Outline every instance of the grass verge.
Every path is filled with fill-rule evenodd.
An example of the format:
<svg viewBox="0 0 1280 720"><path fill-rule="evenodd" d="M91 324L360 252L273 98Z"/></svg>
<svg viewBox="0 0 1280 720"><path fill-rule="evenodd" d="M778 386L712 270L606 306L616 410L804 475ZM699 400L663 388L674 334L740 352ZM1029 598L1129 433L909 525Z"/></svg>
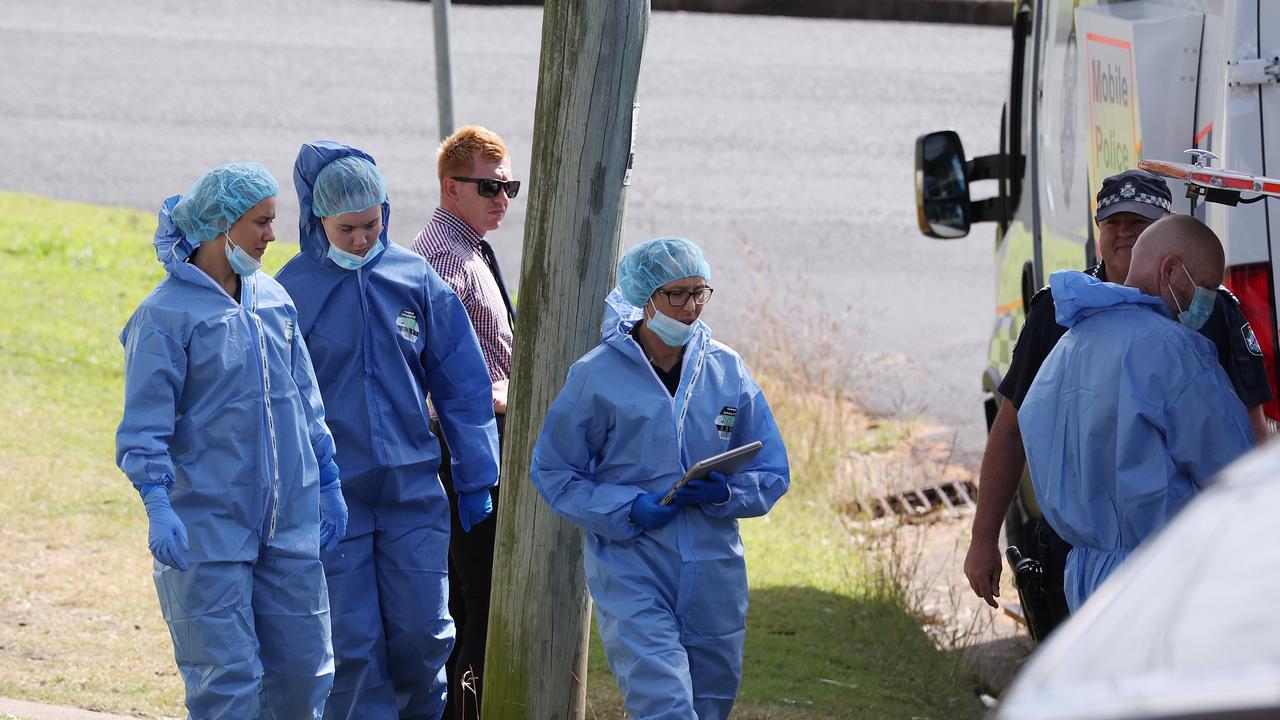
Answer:
<svg viewBox="0 0 1280 720"><path fill-rule="evenodd" d="M136 494L114 465L114 434L122 399L121 351L117 336L129 314L164 274L149 244L156 220L150 214L0 193L0 392L11 414L0 430L0 543L9 550L0 558L0 696L146 716L180 716L182 691L150 576L145 516ZM793 464L793 488L768 517L743 523L752 591L744 677L735 718L975 718L981 714L969 677L936 651L913 614L899 583L870 564L843 523L833 478L840 455L894 441L883 432L868 434L862 419L819 369L784 356L759 355L752 363L784 429ZM621 705L597 638L593 642L589 684L590 718L622 718ZM268 270L279 268L297 248L278 244L266 256Z"/></svg>

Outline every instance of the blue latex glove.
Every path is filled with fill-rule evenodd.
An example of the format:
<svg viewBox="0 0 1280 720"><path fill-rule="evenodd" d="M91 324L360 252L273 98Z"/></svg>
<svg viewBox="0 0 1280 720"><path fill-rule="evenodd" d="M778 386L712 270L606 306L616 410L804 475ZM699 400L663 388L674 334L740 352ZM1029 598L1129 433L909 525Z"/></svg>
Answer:
<svg viewBox="0 0 1280 720"><path fill-rule="evenodd" d="M706 478L692 480L676 491L673 502L679 505L714 505L726 502L731 498L731 493L726 476L718 472L711 471Z"/></svg>
<svg viewBox="0 0 1280 720"><path fill-rule="evenodd" d="M633 501L629 515L631 522L645 530L651 530L663 527L674 519L680 510L679 506L673 504L664 506L659 504L660 500L665 496L664 492L643 494Z"/></svg>
<svg viewBox="0 0 1280 720"><path fill-rule="evenodd" d="M320 489L320 546L329 551L333 551L346 534L348 518L348 509L341 491L341 483L335 482Z"/></svg>
<svg viewBox="0 0 1280 720"><path fill-rule="evenodd" d="M154 558L162 564L184 571L189 567L182 552L189 550L187 531L184 524L171 507L167 489L162 486L157 486L148 491L143 499L149 522L148 537L148 546Z"/></svg>
<svg viewBox="0 0 1280 720"><path fill-rule="evenodd" d="M493 506L489 488L458 495L458 513L464 532L469 532L471 528L488 518L493 512Z"/></svg>

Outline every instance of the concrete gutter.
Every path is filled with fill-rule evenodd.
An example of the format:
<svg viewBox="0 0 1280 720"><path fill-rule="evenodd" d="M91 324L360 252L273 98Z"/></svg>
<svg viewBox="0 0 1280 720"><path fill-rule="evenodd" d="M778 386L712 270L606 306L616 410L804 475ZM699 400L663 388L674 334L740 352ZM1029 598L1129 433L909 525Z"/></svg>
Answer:
<svg viewBox="0 0 1280 720"><path fill-rule="evenodd" d="M1014 0L651 0L652 10L744 14L839 19L861 19L994 25L1012 25ZM452 0L457 4L486 5L542 5L541 0Z"/></svg>
<svg viewBox="0 0 1280 720"><path fill-rule="evenodd" d="M18 700L0 698L0 717L7 716L13 716L25 720L139 720L135 717L124 716Z"/></svg>

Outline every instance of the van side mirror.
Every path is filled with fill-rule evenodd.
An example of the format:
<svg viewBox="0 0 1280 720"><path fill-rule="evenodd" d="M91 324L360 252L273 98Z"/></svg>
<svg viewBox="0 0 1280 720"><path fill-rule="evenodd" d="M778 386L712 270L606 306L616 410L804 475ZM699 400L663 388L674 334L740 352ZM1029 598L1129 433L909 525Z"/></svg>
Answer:
<svg viewBox="0 0 1280 720"><path fill-rule="evenodd" d="M970 215L970 193L963 147L957 132L947 130L928 133L917 138L915 157L916 197L918 224L921 232L927 236L942 239L955 239L968 235L972 221Z"/></svg>

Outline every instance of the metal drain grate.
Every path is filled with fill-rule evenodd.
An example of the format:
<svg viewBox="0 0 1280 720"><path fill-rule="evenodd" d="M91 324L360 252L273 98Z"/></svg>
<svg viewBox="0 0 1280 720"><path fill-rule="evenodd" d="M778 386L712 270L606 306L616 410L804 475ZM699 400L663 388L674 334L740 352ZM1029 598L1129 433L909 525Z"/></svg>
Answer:
<svg viewBox="0 0 1280 720"><path fill-rule="evenodd" d="M857 505L858 511L875 519L893 515L914 516L923 515L941 507L949 515L970 511L976 507L973 498L976 493L976 486L970 481L961 481L893 492L868 501L859 499Z"/></svg>

